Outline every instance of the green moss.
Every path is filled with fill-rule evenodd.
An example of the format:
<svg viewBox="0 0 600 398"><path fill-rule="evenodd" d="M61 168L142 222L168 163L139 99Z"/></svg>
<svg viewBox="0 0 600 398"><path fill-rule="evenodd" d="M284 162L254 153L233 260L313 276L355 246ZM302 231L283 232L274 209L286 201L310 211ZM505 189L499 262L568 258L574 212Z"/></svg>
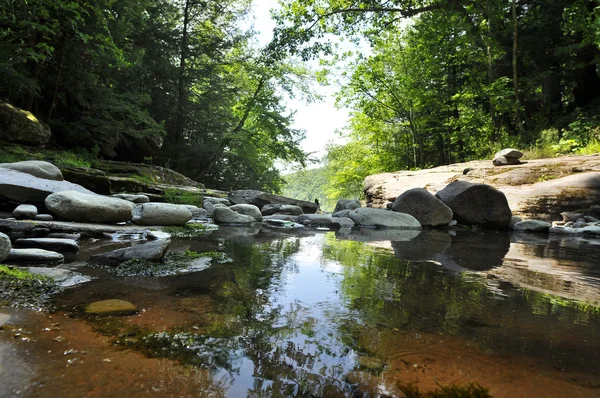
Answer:
<svg viewBox="0 0 600 398"><path fill-rule="evenodd" d="M490 398L491 396L488 390L475 383L472 384L468 384L461 386L457 385L443 386L433 391L425 393L420 392L416 386L412 385L398 385L398 388L404 393L407 398Z"/></svg>
<svg viewBox="0 0 600 398"><path fill-rule="evenodd" d="M164 198L167 203L182 204L194 205L200 207L202 206L204 200L203 196L193 192L188 192L183 190L173 189L167 189L165 192Z"/></svg>
<svg viewBox="0 0 600 398"><path fill-rule="evenodd" d="M35 275L23 270L9 267L0 264L0 305L5 305L23 307L29 307L38 309L45 308L48 304L51 296L61 291L61 289L52 278Z"/></svg>
<svg viewBox="0 0 600 398"><path fill-rule="evenodd" d="M83 150L75 151L63 151L47 149L42 149L26 147L15 145L3 144L0 148L0 163L10 163L29 160L42 160L50 162L59 167L82 167L89 168L96 157L94 153Z"/></svg>
<svg viewBox="0 0 600 398"><path fill-rule="evenodd" d="M191 238L204 236L207 228L204 224L196 223L189 223L182 226L176 226L166 227L162 229L164 232L169 233L172 237L177 238Z"/></svg>

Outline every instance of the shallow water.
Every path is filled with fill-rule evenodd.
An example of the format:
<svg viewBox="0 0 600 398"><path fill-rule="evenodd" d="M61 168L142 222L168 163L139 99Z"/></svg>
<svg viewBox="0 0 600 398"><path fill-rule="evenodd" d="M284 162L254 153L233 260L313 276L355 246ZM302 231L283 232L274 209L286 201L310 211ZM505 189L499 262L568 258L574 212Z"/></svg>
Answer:
<svg viewBox="0 0 600 398"><path fill-rule="evenodd" d="M103 270L73 264L80 272L96 277L92 282L66 291L57 300L55 312L48 315L1 309L13 315L10 322L23 330L16 339L14 330L0 332L0 361L15 363L14 368L0 367L0 395L47 396L402 396L401 387L412 384L427 392L440 385L478 383L497 396L600 396L600 241L489 231L458 231L455 236L439 231L365 231L336 236L333 232L296 236L267 231L222 229L202 239L173 241L170 250L223 251L235 261L214 266L198 272L159 278L116 277ZM111 298L129 300L141 309L140 315L117 318L88 318L81 311L88 303ZM28 374L18 383L13 375Z"/></svg>

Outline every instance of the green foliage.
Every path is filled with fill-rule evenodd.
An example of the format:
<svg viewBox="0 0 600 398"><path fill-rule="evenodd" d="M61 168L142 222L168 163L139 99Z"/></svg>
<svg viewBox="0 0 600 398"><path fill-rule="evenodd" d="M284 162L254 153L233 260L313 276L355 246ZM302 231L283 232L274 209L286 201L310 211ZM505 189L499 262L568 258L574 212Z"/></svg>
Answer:
<svg viewBox="0 0 600 398"><path fill-rule="evenodd" d="M318 199L322 211L329 212L333 211L337 202L337 198L329 198L327 195L327 190L329 183L327 172L324 168L319 168L315 169L307 169L295 172L284 176L286 184L283 189L282 194L285 196L302 200L311 201Z"/></svg>
<svg viewBox="0 0 600 398"><path fill-rule="evenodd" d="M205 236L207 227L203 224L199 223L188 223L182 226L174 226L164 227L162 230L170 235L175 238L191 238Z"/></svg>

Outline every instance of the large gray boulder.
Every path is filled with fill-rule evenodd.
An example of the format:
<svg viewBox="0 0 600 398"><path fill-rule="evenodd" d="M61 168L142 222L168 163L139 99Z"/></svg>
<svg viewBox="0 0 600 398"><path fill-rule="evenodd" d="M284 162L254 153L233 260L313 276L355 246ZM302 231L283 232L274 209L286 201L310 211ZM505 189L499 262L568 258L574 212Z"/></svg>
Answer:
<svg viewBox="0 0 600 398"><path fill-rule="evenodd" d="M51 163L44 161L20 161L22 162L8 163L1 163L0 168L5 168L19 171L39 178L60 181L64 180L61 170Z"/></svg>
<svg viewBox="0 0 600 398"><path fill-rule="evenodd" d="M47 144L51 137L51 132L48 126L37 119L32 113L0 101L0 141L11 142L37 146L43 146Z"/></svg>
<svg viewBox="0 0 600 398"><path fill-rule="evenodd" d="M183 225L193 218L191 211L186 206L166 203L145 203L134 207L132 220L135 224L142 225L159 225L163 226L176 225Z"/></svg>
<svg viewBox="0 0 600 398"><path fill-rule="evenodd" d="M14 218L19 219L33 219L37 216L38 212L38 210L36 206L32 205L27 205L23 204L18 206L13 210L12 215Z"/></svg>
<svg viewBox="0 0 600 398"><path fill-rule="evenodd" d="M439 199L452 209L455 218L460 224L467 225L478 225L483 227L496 228L504 228L509 226L512 216L506 197L503 193L488 185L484 184L476 184L465 181L454 181L436 194Z"/></svg>
<svg viewBox="0 0 600 398"><path fill-rule="evenodd" d="M295 205L275 204L268 204L263 206L260 211L264 216L277 214L296 215L300 215L304 214L304 213L301 207Z"/></svg>
<svg viewBox="0 0 600 398"><path fill-rule="evenodd" d="M252 204L262 209L262 207L268 204L280 204L293 205L301 207L304 213L309 214L315 213L317 210L317 204L313 202L298 200L268 193L255 190L238 190L229 193L228 198L233 204Z"/></svg>
<svg viewBox="0 0 600 398"><path fill-rule="evenodd" d="M170 243L170 239L161 239L147 243L137 244L133 246L95 255L89 257L87 261L93 264L108 266L117 266L122 262L135 259L157 262L162 260L167 251Z"/></svg>
<svg viewBox="0 0 600 398"><path fill-rule="evenodd" d="M214 202L208 201L204 201L203 204L203 209L207 211L210 216L212 216L213 212L214 212L215 208L219 207L226 208L227 206L221 203Z"/></svg>
<svg viewBox="0 0 600 398"><path fill-rule="evenodd" d="M238 204L229 207L229 209L234 211L237 213L253 217L257 222L263 222L263 216L260 210L257 206L246 204Z"/></svg>
<svg viewBox="0 0 600 398"><path fill-rule="evenodd" d="M130 221L132 217L132 212L135 207L134 203L124 200L100 195L83 193L75 191L62 191L48 196L45 201L46 208L55 216L67 221L98 223L112 224L122 222Z"/></svg>
<svg viewBox="0 0 600 398"><path fill-rule="evenodd" d="M371 208L359 208L349 212L348 216L356 225L366 227L386 228L405 229L421 229L422 227L418 220L408 214L395 212L387 210Z"/></svg>
<svg viewBox="0 0 600 398"><path fill-rule="evenodd" d="M10 238L6 235L4 233L0 233L0 262L5 260L8 256L12 247Z"/></svg>
<svg viewBox="0 0 600 398"><path fill-rule="evenodd" d="M337 203L335 208L333 212L334 214L339 212L343 210L353 210L361 207L361 205L359 201L354 199L353 200L343 199L339 199Z"/></svg>
<svg viewBox="0 0 600 398"><path fill-rule="evenodd" d="M220 224L250 225L257 222L255 218L248 215L240 214L234 211L227 207L215 207L212 216L215 223Z"/></svg>
<svg viewBox="0 0 600 398"><path fill-rule="evenodd" d="M350 218L344 217L333 217L329 215L319 214L306 214L298 217L298 223L309 227L316 228L327 228L333 230L338 230L344 228L354 228L354 222Z"/></svg>
<svg viewBox="0 0 600 398"><path fill-rule="evenodd" d="M44 179L25 173L15 170L4 168L0 168L0 196L20 203L27 202L43 204L47 196L54 193L64 191L75 191L90 194L94 193L78 185L65 181L59 181Z"/></svg>
<svg viewBox="0 0 600 398"><path fill-rule="evenodd" d="M421 225L434 227L447 225L452 219L453 211L436 197L423 188L414 188L405 192L396 198L392 205L391 209L396 212L409 214L416 218Z"/></svg>

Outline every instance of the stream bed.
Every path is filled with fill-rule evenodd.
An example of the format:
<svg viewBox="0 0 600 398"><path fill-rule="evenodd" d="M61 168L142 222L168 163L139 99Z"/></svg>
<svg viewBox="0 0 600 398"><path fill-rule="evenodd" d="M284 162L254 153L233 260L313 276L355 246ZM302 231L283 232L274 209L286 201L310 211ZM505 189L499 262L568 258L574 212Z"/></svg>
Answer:
<svg viewBox="0 0 600 398"><path fill-rule="evenodd" d="M224 252L232 261L211 265L192 272L160 277L118 277L102 268L92 268L81 262L71 264L77 271L93 277L93 281L66 290L55 298L51 312L0 307L11 318L0 332L0 397L93 397L184 396L213 397L313 396L340 397L403 397L410 386L425 392L447 385L480 385L496 397L600 397L600 240L492 231L393 231L362 230L343 236L330 231L296 235L270 231L223 228L202 238L172 240L170 251ZM128 300L141 310L137 315L118 317L90 317L83 310L87 304L104 299ZM85 243L80 258L98 251L96 243Z"/></svg>

